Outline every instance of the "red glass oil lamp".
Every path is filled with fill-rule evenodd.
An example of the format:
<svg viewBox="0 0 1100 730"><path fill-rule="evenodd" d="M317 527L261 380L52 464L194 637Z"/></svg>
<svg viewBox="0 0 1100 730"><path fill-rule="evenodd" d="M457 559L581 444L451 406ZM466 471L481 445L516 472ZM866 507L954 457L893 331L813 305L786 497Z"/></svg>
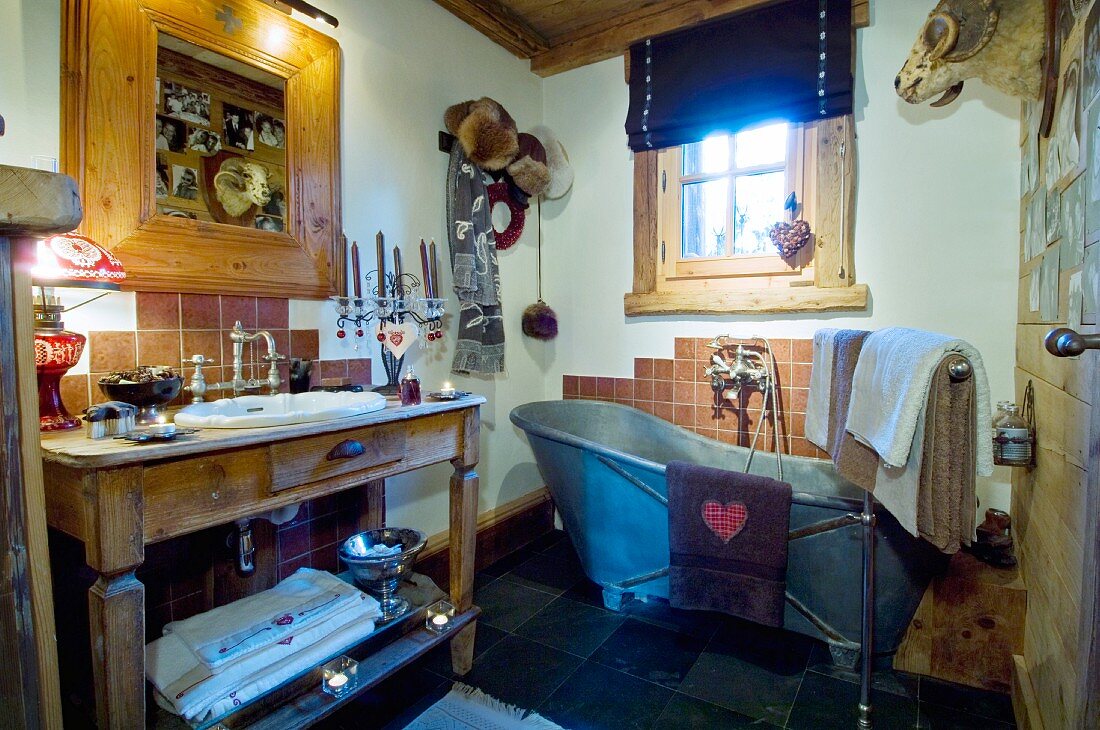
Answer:
<svg viewBox="0 0 1100 730"><path fill-rule="evenodd" d="M86 340L82 334L65 331L61 316L65 310L53 287L93 288L117 292L126 275L121 262L108 251L87 237L69 233L38 241L36 265L32 271L32 283L40 288L34 297L35 331L35 356L39 396L40 430L45 432L71 429L79 426L81 421L68 413L61 399L60 380L69 369L76 365L82 355Z"/></svg>

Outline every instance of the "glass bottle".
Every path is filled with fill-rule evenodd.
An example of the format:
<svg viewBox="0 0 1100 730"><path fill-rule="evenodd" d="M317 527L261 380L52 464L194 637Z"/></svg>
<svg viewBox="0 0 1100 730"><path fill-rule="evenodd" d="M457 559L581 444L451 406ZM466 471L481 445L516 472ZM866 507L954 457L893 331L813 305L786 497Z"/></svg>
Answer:
<svg viewBox="0 0 1100 730"><path fill-rule="evenodd" d="M1032 441L1030 424L1019 414L1019 408L1014 404L1008 404L1005 409L1005 415L997 421L994 455L996 463L1004 465L1019 466L1026 466L1031 464L1032 456Z"/></svg>
<svg viewBox="0 0 1100 730"><path fill-rule="evenodd" d="M415 375L411 366L409 366L406 371L400 382L400 399L402 406L418 405L421 404L421 388L419 378Z"/></svg>

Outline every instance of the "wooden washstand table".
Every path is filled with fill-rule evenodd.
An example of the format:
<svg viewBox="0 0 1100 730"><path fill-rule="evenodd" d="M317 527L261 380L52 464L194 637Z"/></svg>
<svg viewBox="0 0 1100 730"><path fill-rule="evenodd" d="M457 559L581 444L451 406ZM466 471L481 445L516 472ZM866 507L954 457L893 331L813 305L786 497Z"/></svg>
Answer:
<svg viewBox="0 0 1100 730"><path fill-rule="evenodd" d="M265 428L230 430L207 429L172 442L140 446L112 439L92 441L81 431L42 435L48 524L84 542L87 563L99 576L88 595L97 719L100 728L140 728L146 724L144 661L144 588L134 572L143 562L146 545L363 485L432 464L449 461L455 469L450 481L450 596L459 613L477 616L472 597L478 495L479 409L485 398L474 397L401 408L391 401L385 410L357 417L317 423ZM475 621L449 636L455 673L466 674L472 662ZM361 518L360 525L380 526L384 509L378 503ZM394 669L432 647L422 642L410 642L409 657L398 657Z"/></svg>

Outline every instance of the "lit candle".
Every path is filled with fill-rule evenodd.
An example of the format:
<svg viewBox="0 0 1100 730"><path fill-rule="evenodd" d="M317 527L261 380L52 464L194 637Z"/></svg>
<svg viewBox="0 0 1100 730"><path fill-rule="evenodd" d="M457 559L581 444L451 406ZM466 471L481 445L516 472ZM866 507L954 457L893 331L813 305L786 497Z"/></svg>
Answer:
<svg viewBox="0 0 1100 730"><path fill-rule="evenodd" d="M168 423L161 421L149 425L148 428L149 432L158 435L173 435L176 431L176 425L173 423Z"/></svg>
<svg viewBox="0 0 1100 730"><path fill-rule="evenodd" d="M328 683L329 687L333 689L341 689L348 681L348 677L343 673L339 673L329 678Z"/></svg>
<svg viewBox="0 0 1100 730"><path fill-rule="evenodd" d="M386 297L385 276L384 236L380 230L376 235L376 256L378 271L378 297Z"/></svg>
<svg viewBox="0 0 1100 730"><path fill-rule="evenodd" d="M361 273L359 251L357 246L357 242L353 242L351 248L351 252L353 276L353 294L355 298L361 298L362 294L361 289Z"/></svg>
<svg viewBox="0 0 1100 730"><path fill-rule="evenodd" d="M440 627L444 626L448 621L448 617L442 614L437 614L432 618L432 622L435 626Z"/></svg>
<svg viewBox="0 0 1100 730"><path fill-rule="evenodd" d="M445 397L452 397L455 393L455 389L450 382L444 382L443 386L441 387L440 394Z"/></svg>

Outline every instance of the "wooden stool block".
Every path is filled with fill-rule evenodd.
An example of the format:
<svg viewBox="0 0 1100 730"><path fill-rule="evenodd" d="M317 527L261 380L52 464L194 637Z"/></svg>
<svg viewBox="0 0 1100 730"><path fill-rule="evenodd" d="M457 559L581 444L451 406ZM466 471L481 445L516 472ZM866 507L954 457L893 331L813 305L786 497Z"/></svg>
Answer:
<svg viewBox="0 0 1100 730"><path fill-rule="evenodd" d="M968 553L959 552L952 558L948 571L928 588L894 659L895 669L929 676L978 688L1007 693L1011 691L1013 662L1012 654L1022 654L1024 621L1026 610L1026 590L1017 568L1003 569L986 565Z"/></svg>

